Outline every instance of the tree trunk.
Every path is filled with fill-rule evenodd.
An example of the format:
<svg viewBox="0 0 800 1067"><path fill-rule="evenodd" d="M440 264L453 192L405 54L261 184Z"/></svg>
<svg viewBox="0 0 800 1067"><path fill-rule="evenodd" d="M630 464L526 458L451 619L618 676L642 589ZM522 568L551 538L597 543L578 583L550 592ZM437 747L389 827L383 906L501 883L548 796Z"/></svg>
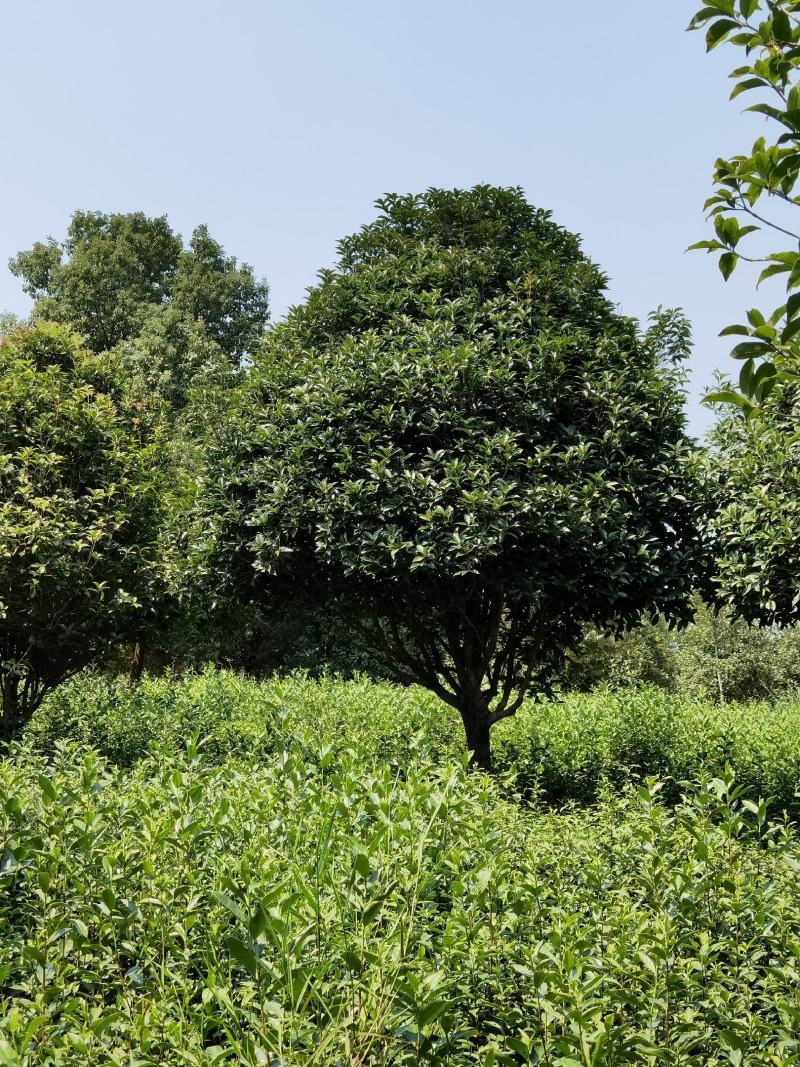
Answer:
<svg viewBox="0 0 800 1067"><path fill-rule="evenodd" d="M19 689L19 677L10 674L5 677L3 684L2 717L0 724L0 739L7 744L14 738L19 728L20 722Z"/></svg>
<svg viewBox="0 0 800 1067"><path fill-rule="evenodd" d="M129 677L131 683L136 683L141 679L144 667L145 655L144 647L141 641L136 640L134 644L132 659L130 668Z"/></svg>
<svg viewBox="0 0 800 1067"><path fill-rule="evenodd" d="M490 739L490 727L489 708L484 698L480 697L467 702L466 706L461 709L461 713L465 731L467 747L470 752L470 766L488 772L492 770Z"/></svg>

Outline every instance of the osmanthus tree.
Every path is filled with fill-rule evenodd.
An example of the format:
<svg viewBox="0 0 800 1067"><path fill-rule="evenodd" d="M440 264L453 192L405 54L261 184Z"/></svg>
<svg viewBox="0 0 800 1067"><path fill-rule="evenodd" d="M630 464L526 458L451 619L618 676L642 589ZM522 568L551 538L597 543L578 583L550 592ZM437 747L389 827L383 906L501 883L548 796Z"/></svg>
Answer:
<svg viewBox="0 0 800 1067"><path fill-rule="evenodd" d="M786 301L764 313L755 308L747 313L747 323L728 326L721 333L744 338L732 350L733 357L741 361L738 388L728 387L710 394L708 400L738 404L748 417L754 415L777 383L800 377L800 248L800 196L796 195L800 168L800 0L708 0L692 19L689 29L704 29L708 51L726 43L741 49L743 62L732 71L733 87L730 98L757 99L746 110L765 116L767 133L756 140L751 149L729 159L719 158L715 164L713 194L705 204L716 235L693 246L719 255L719 268L727 280L740 262L760 265L759 282L773 276L786 277ZM779 243L770 251L769 240Z"/></svg>
<svg viewBox="0 0 800 1067"><path fill-rule="evenodd" d="M662 352L686 341L681 324L663 315L648 339L607 300L603 274L581 253L579 240L528 204L520 190L479 186L467 191L430 190L422 196L390 196L378 202L379 218L340 243L338 268L323 272L307 300L269 333L250 378L210 447L196 542L206 575L219 574L232 591L280 616L298 602L339 610L398 682L424 685L460 712L475 765L490 767L490 728L516 711L525 695L545 687L587 622L615 628L651 612L684 619L701 552L695 487L678 373Z"/></svg>
<svg viewBox="0 0 800 1067"><path fill-rule="evenodd" d="M162 594L165 577L159 546L163 499L154 457L155 444L142 448L135 428L103 391L96 360L83 348L78 337L60 324L41 323L12 329L0 342L0 694L2 698L0 740L8 741L16 735L49 690L114 643L137 631Z"/></svg>

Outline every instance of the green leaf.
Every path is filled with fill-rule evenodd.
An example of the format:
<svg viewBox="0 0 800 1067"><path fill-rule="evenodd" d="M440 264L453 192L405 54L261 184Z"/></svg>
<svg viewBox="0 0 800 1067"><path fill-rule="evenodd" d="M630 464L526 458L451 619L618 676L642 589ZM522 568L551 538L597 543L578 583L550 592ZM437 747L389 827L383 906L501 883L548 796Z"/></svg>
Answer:
<svg viewBox="0 0 800 1067"><path fill-rule="evenodd" d="M794 338L800 331L800 316L788 322L781 335L781 342L785 344Z"/></svg>
<svg viewBox="0 0 800 1067"><path fill-rule="evenodd" d="M227 948L230 956L238 962L252 977L256 977L259 972L259 963L258 958L253 948L237 937L229 937L227 941Z"/></svg>
<svg viewBox="0 0 800 1067"><path fill-rule="evenodd" d="M255 942L267 927L269 922L268 917L263 907L259 904L254 909L248 924L248 930L251 940Z"/></svg>
<svg viewBox="0 0 800 1067"><path fill-rule="evenodd" d="M356 872L363 878L368 878L371 872L371 869L368 855L362 851L356 853L354 860L354 867Z"/></svg>
<svg viewBox="0 0 800 1067"><path fill-rule="evenodd" d="M751 90L764 87L766 84L762 78L754 77L743 80L736 85L731 92L730 99L735 99L738 95Z"/></svg>
<svg viewBox="0 0 800 1067"><path fill-rule="evenodd" d="M757 286L759 285L765 280L780 273L786 272L791 269L787 264L776 263L767 267L762 270L757 281Z"/></svg>
<svg viewBox="0 0 800 1067"><path fill-rule="evenodd" d="M48 778L41 774L38 778L38 783L46 803L52 803L56 798L56 792L54 787Z"/></svg>
<svg viewBox="0 0 800 1067"><path fill-rule="evenodd" d="M755 397L760 402L764 400L774 385L777 374L777 369L774 363L767 361L760 365L752 377L748 391L748 395ZM766 385L769 384L769 388L765 390Z"/></svg>
<svg viewBox="0 0 800 1067"><path fill-rule="evenodd" d="M710 19L715 18L720 14L720 8L717 6L707 6L700 9L692 18L687 29L692 30L697 28Z"/></svg>
<svg viewBox="0 0 800 1067"><path fill-rule="evenodd" d="M790 20L787 13L780 8L774 8L771 21L772 31L777 41L784 43L790 43L792 40L792 29Z"/></svg>
<svg viewBox="0 0 800 1067"><path fill-rule="evenodd" d="M710 252L719 250L724 247L719 241L711 240L703 240L688 246L687 251L692 250L706 250Z"/></svg>
<svg viewBox="0 0 800 1067"><path fill-rule="evenodd" d="M364 909L362 916L362 921L366 924L371 922L377 917L380 912L384 902L381 898L379 898L369 902Z"/></svg>
<svg viewBox="0 0 800 1067"><path fill-rule="evenodd" d="M424 1006L417 1014L417 1020L420 1030L421 1030L432 1023L449 1009L451 1005L448 1001L440 1000L435 1000Z"/></svg>
<svg viewBox="0 0 800 1067"><path fill-rule="evenodd" d="M719 264L719 268L725 280L728 280L735 268L738 258L736 254L732 252L727 252L720 256Z"/></svg>
<svg viewBox="0 0 800 1067"><path fill-rule="evenodd" d="M727 18L722 18L713 23L709 28L706 34L706 43L707 51L711 51L733 30L738 29L738 25L734 20Z"/></svg>
<svg viewBox="0 0 800 1067"><path fill-rule="evenodd" d="M731 404L748 409L752 407L751 402L744 396L731 390L711 391L703 396L703 402L706 404Z"/></svg>
<svg viewBox="0 0 800 1067"><path fill-rule="evenodd" d="M754 360L751 358L744 362L741 368L739 376L739 387L742 393L746 396L751 396L751 384L753 377L755 366Z"/></svg>
<svg viewBox="0 0 800 1067"><path fill-rule="evenodd" d="M216 890L212 890L209 895L214 899L242 923L246 926L249 921L247 916L237 903L230 897Z"/></svg>
<svg viewBox="0 0 800 1067"><path fill-rule="evenodd" d="M771 350L769 346L761 342L749 341L736 345L731 351L731 356L736 359L748 359L752 357L759 358L768 354Z"/></svg>

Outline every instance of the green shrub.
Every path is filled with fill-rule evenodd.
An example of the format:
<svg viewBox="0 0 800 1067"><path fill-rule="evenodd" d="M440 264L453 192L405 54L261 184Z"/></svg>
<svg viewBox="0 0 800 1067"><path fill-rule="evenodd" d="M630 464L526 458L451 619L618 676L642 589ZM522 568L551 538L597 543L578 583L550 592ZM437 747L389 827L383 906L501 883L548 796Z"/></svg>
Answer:
<svg viewBox="0 0 800 1067"><path fill-rule="evenodd" d="M587 631L581 644L571 657L564 672L564 684L568 689L587 692L601 684L616 689L642 685L655 685L679 693L690 693L716 703L782 698L800 689L800 627L794 626L783 629L753 625L734 617L728 608L715 612L698 598L695 603L694 622L684 630L671 629L663 622L642 622L617 639L591 629Z"/></svg>
<svg viewBox="0 0 800 1067"><path fill-rule="evenodd" d="M366 768L387 764L401 771L422 751L435 763L460 758L463 741L458 715L424 690L370 681L296 675L260 682L235 673L210 671L178 681L164 677L146 677L138 686L93 675L80 676L53 693L35 716L25 736L30 748L47 754L61 740L81 741L119 765L130 766L154 750L181 752L188 737L200 736L207 759L220 760L229 755L265 760L281 745L307 756L307 738L337 754L350 742L357 742ZM777 806L794 809L800 778L800 702L792 699L771 703L717 705L652 687L567 695L558 701L525 704L516 717L497 725L495 765L510 789L554 803L595 801L607 782L617 787L651 774L672 780L667 792L675 798L680 781L722 774L729 764L749 796L768 795Z"/></svg>
<svg viewBox="0 0 800 1067"><path fill-rule="evenodd" d="M796 895L797 840L783 825L767 823L763 807L743 804L729 781L706 781L678 807L662 806L654 783L603 797L600 806L557 816L519 805L488 777L466 773L462 762L436 766L417 752L401 777L356 736L341 729L336 753L324 728L288 733L267 761L206 761L191 744L187 752L145 758L133 768L116 768L91 753L62 745L49 761L21 750L0 765L0 1063L17 1067L63 1064L303 1065L567 1065L795 1063L800 1052L795 961L800 953L800 909ZM220 684L230 698L238 679L195 680L190 686ZM361 721L368 722L368 696L359 690ZM291 708L294 681L282 692Z"/></svg>

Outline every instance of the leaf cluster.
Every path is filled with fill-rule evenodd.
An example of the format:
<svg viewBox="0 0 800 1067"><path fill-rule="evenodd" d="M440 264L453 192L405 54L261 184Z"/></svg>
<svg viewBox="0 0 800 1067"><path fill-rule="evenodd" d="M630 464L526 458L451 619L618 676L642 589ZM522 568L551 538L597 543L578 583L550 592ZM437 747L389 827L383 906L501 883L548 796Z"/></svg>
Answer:
<svg viewBox="0 0 800 1067"><path fill-rule="evenodd" d="M691 246L719 255L719 266L724 278L729 278L739 262L764 263L758 282L777 275L785 275L788 300L767 317L757 311L749 312L749 326L733 326L722 333L740 333L751 338L734 348L733 357L745 360L737 391L716 391L707 398L712 402L737 404L749 417L756 413L776 383L796 378L800 365L796 338L800 325L800 236L792 219L800 201L796 191L800 168L800 5L794 0L711 0L694 16L689 29L705 28L708 51L725 42L742 49L748 61L732 71L731 100L750 92L762 93L764 98L745 109L764 116L775 130L773 138L758 137L750 152L717 160L714 173L715 192L704 205L715 226L715 237ZM790 243L787 248L763 255L746 254L742 249L743 240L759 230Z"/></svg>

